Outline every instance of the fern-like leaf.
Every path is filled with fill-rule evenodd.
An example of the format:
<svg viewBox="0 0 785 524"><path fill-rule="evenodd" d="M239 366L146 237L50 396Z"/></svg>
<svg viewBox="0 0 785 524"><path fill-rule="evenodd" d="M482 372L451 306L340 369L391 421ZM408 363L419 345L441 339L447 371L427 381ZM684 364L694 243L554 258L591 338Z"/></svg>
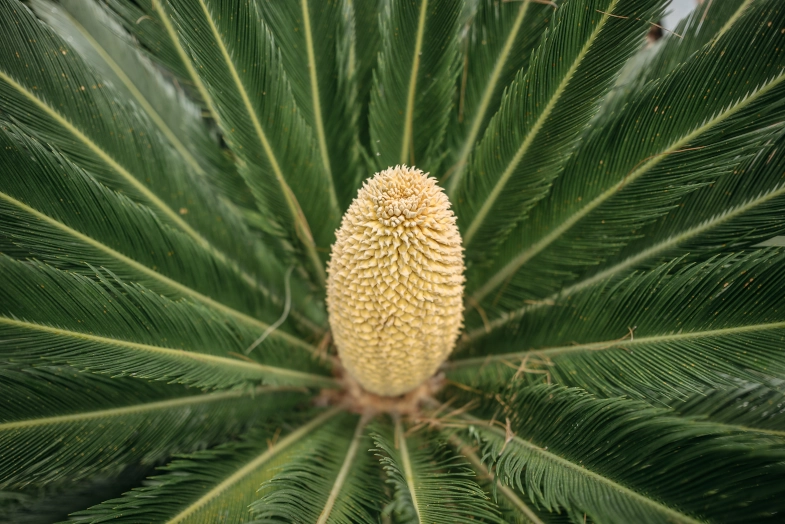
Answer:
<svg viewBox="0 0 785 524"><path fill-rule="evenodd" d="M441 149L452 101L458 67L458 19L462 5L460 0L407 0L386 3L380 17L381 31L381 43L369 110L371 150L376 156L376 165L380 169L399 164L413 165L425 171L436 171L441 161Z"/></svg>
<svg viewBox="0 0 785 524"><path fill-rule="evenodd" d="M538 199L542 198L580 138L584 126L595 113L599 99L612 87L614 79L625 62L638 47L649 26L643 21L658 14L661 2L652 0L574 0L564 4L557 10L528 70L519 72L502 99L501 105L477 147L466 176L453 176L447 188L452 196L469 256L487 254L487 248L498 245Z"/></svg>
<svg viewBox="0 0 785 524"><path fill-rule="evenodd" d="M388 482L395 488L395 499L390 509L398 519L405 522L442 524L476 522L479 518L491 522L498 522L497 513L489 503L481 488L472 480L474 473L458 457L453 455L443 446L436 448L421 436L407 436L402 423L397 420L393 430L375 434L374 439L381 463L388 476ZM380 432L386 428L379 427Z"/></svg>
<svg viewBox="0 0 785 524"><path fill-rule="evenodd" d="M314 417L306 423L294 426L284 423L289 433L273 443L270 439L276 439L281 429L250 432L241 442L222 445L215 448L179 457L163 469L164 474L152 478L149 485L127 493L121 498L108 501L72 516L76 522L100 523L105 522L134 523L142 521L165 522L173 524L191 524L213 522L219 518L226 524L237 524L251 520L248 505L258 498L257 491L262 484L273 477L277 469L309 444L315 433L326 430L325 424L335 424L336 410L330 410Z"/></svg>
<svg viewBox="0 0 785 524"><path fill-rule="evenodd" d="M139 380L111 378L77 372L67 367L6 366L0 367L1 389L5 401L0 414L0 447L3 459L0 463L0 489L15 488L80 480L98 474L118 473L125 466L139 463L152 464L171 453L188 451L237 433L271 412L289 407L303 398L302 393L280 392L274 389L240 390L203 394L176 385L150 384Z"/></svg>
<svg viewBox="0 0 785 524"><path fill-rule="evenodd" d="M707 518L730 522L771 519L783 510L783 487L780 481L783 465L782 441L771 437L731 431L724 427L681 418L638 402L620 399L598 400L579 390L541 386L518 391L514 398L508 397L512 434L478 421L472 430L484 445L484 459L494 467L499 480L527 494L531 501L549 510L565 509L575 523L583 520L585 515L595 521L655 523L662 522L697 523Z"/></svg>
<svg viewBox="0 0 785 524"><path fill-rule="evenodd" d="M511 337L485 343L487 352L518 346L518 351L456 361L446 366L455 372L454 379L486 383L533 371L541 376L547 375L558 383L577 386L608 395L632 395L656 400L661 395L678 397L689 391L699 393L717 384L733 385L732 377L754 380L761 374L776 377L785 373L785 357L779 349L785 333L785 314L780 299L785 289L785 254L772 247L747 253L725 255L677 269L677 262L631 276L619 282L577 293L556 307L540 310L524 317L519 331L526 334L525 341Z"/></svg>

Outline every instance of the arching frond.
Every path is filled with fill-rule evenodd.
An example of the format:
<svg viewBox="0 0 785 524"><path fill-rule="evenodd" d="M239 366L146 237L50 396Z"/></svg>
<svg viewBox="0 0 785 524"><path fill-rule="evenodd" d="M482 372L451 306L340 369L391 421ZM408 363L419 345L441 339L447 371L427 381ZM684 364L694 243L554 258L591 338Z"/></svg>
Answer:
<svg viewBox="0 0 785 524"><path fill-rule="evenodd" d="M104 522L135 523L141 520L179 524L215 522L217 518L228 524L246 522L250 519L249 506L258 496L259 487L274 476L276 470L309 444L316 434L326 430L325 424L335 424L336 409L314 416L309 422L293 427L287 423L261 431L250 432L241 442L227 444L211 449L180 457L161 470L163 474L150 479L149 485L127 493L121 498L107 501L90 509L74 514L72 518L78 522L100 523ZM282 426L289 432L280 438Z"/></svg>
<svg viewBox="0 0 785 524"><path fill-rule="evenodd" d="M468 460L482 482L480 485L493 492L495 502L501 511L503 521L512 524L554 524L571 522L565 513L548 512L541 508L537 508L512 488L502 484L497 481L494 474L490 472L477 453L479 446L471 446L463 439L454 434L448 436L450 442L455 448L457 452Z"/></svg>
<svg viewBox="0 0 785 524"><path fill-rule="evenodd" d="M310 440L307 448L300 448L297 454L292 456L278 474L260 488L261 498L250 506L256 521L267 522L314 523L319 524L350 522L373 524L377 521L373 516L381 510L380 501L384 499L382 483L374 456L368 451L373 445L365 431L367 417L355 419L356 424L343 424L315 434Z"/></svg>
<svg viewBox="0 0 785 524"><path fill-rule="evenodd" d="M255 208L249 189L236 172L231 157L221 150L218 140L211 134L202 117L202 108L190 100L183 88L167 79L164 74L137 46L113 12L94 0L67 0L55 3L50 0L33 0L30 4L36 14L44 20L88 62L107 83L111 83L125 98L135 101L189 167L200 176L206 176L232 201Z"/></svg>
<svg viewBox="0 0 785 524"><path fill-rule="evenodd" d="M692 54L696 53L705 45L722 36L738 21L755 0L727 0L720 2L709 2L702 5L697 5L693 11L675 27L674 32L667 32L657 46L658 47L641 70L641 78L635 79L639 83L652 79L663 78L682 63L688 60Z"/></svg>
<svg viewBox="0 0 785 524"><path fill-rule="evenodd" d="M315 134L319 161L324 171L329 174L341 209L347 208L354 195L360 175L359 124L359 114L356 102L358 58L356 44L353 2L345 0L301 0L293 2L259 2L259 8L281 54L282 63L292 87L292 93L304 119Z"/></svg>
<svg viewBox="0 0 785 524"><path fill-rule="evenodd" d="M125 279L141 283L172 298L186 297L201 303L261 332L269 325L257 318L275 318L282 306L271 290L236 270L189 237L161 222L150 209L110 190L55 151L49 149L16 127L0 121L0 146L5 151L1 163L7 175L0 182L0 214L5 225L0 240L3 252L19 258L34 257L60 268L94 274L87 264L103 266ZM295 287L295 305L301 304L305 295L301 287ZM278 269L273 265L267 272L271 279ZM307 327L314 325L298 315Z"/></svg>
<svg viewBox="0 0 785 524"><path fill-rule="evenodd" d="M202 307L184 302L173 302L140 286L120 282L109 272L96 270L96 280L54 269L43 264L18 262L0 254L0 313L0 328L4 339L0 352L5 359L64 362L78 367L115 375L126 375L149 379L175 381L205 388L232 386L250 381L303 386L331 386L333 379L309 372L321 369L315 361L293 358L286 344L273 343L266 352L253 355L264 364L246 357L242 360L231 354L241 356L253 336L241 327L215 316ZM278 363L297 367L305 371L274 367Z"/></svg>
<svg viewBox="0 0 785 524"><path fill-rule="evenodd" d="M469 467L442 445L438 447L430 443L420 435L407 435L399 419L394 425L394 430L379 425L377 430L385 432L374 434L376 450L382 465L388 476L388 482L395 489L395 498L388 511L392 512L397 520L421 524L430 523L434 524L483 522L498 522L498 515L482 490L472 479L474 474Z"/></svg>
<svg viewBox="0 0 785 524"><path fill-rule="evenodd" d="M552 181L558 174L597 108L597 102L612 87L614 79L627 59L638 47L648 29L647 19L658 14L662 3L655 0L574 0L563 5L556 11L527 71L519 71L502 100L501 105L476 149L466 176L453 176L447 188L453 199L469 258L487 256L489 247L498 246L537 200L545 196Z"/></svg>
<svg viewBox="0 0 785 524"><path fill-rule="evenodd" d="M449 160L451 164L442 177L442 183L449 183L450 177L461 178L470 155L492 116L499 108L504 90L513 82L517 73L525 70L549 20L554 13L554 7L529 0L501 3L490 0L479 1L474 14L466 25L462 43L462 71L459 80L459 97L456 115L457 125L448 127L448 143L452 150Z"/></svg>
<svg viewBox="0 0 785 524"><path fill-rule="evenodd" d="M155 4L165 9L160 13L165 24L175 31L179 42L187 52L214 105L212 109L226 140L240 161L239 170L258 200L260 210L271 223L276 225L279 234L294 246L300 246L308 262L308 267L317 282L324 282L324 268L316 246L325 248L331 243L340 215L334 184L316 155L313 133L299 113L281 62L281 56L255 2L235 2L162 0Z"/></svg>
<svg viewBox="0 0 785 524"><path fill-rule="evenodd" d="M103 81L70 45L57 36L18 2L4 1L0 6L0 95L3 100L3 119L16 121L42 141L55 147L73 161L114 189L121 190L133 199L146 204L165 222L189 236L219 259L237 265L252 278L257 260L255 250L245 248L246 243L253 243L238 217L227 211L207 183L197 183L194 173L188 169L152 123L131 103L124 103L119 91Z"/></svg>
<svg viewBox="0 0 785 524"><path fill-rule="evenodd" d="M634 275L617 283L577 293L558 305L524 316L518 329L521 336L484 342L483 348L490 353L518 345L518 351L455 361L446 365L452 379L472 383L486 383L534 371L540 377L610 395L629 395L657 399L659 395L680 396L689 391L698 393L717 384L733 384L728 380L733 377L755 380L758 373L780 378L785 372L785 355L780 349L785 332L785 314L780 299L785 289L785 255L779 250L768 248L744 254L720 256L701 264L696 263L671 273L669 265Z"/></svg>
<svg viewBox="0 0 785 524"><path fill-rule="evenodd" d="M0 367L0 390L5 400L0 415L0 490L83 479L98 474L117 473L126 465L152 464L174 452L183 452L225 439L272 412L290 407L304 398L303 394L277 390L273 388L238 390L204 394L175 385L151 384L139 380L111 378L77 372L67 367L6 366Z"/></svg>
<svg viewBox="0 0 785 524"><path fill-rule="evenodd" d="M371 150L379 170L399 164L416 166L426 172L435 171L440 164L442 153L441 148L452 102L458 66L458 19L463 2L459 0L416 0L412 1L386 2L380 16L381 40L369 110Z"/></svg>
<svg viewBox="0 0 785 524"><path fill-rule="evenodd" d="M514 397L507 396L512 434L477 419L472 431L484 445L484 460L493 466L500 481L526 494L529 500L546 509L564 507L574 522L582 522L584 514L599 522L667 522L697 523L709 518L729 522L771 518L781 512L784 500L781 479L783 464L782 441L775 438L732 432L723 427L681 418L638 402L620 399L598 400L579 390L545 386L520 389Z"/></svg>
<svg viewBox="0 0 785 524"><path fill-rule="evenodd" d="M486 272L477 271L471 293L473 302L482 302L485 309L520 307L522 299L542 300L613 254L638 235L641 228L669 211L688 190L691 183L709 182L728 174L778 132L785 107L780 103L784 92L785 35L773 27L785 24L780 3L758 2L713 45L708 46L661 82L652 83L618 114L595 128L572 157L548 198L535 208L527 221L512 233L494 268ZM750 45L759 50L753 57L740 51Z"/></svg>
<svg viewBox="0 0 785 524"><path fill-rule="evenodd" d="M785 393L782 381L778 379L767 383L741 382L736 388L711 390L691 396L685 400L674 400L669 403L671 408L681 415L699 417L718 424L724 424L741 431L748 431L766 433L785 438Z"/></svg>
<svg viewBox="0 0 785 524"><path fill-rule="evenodd" d="M488 328L473 329L466 337L466 343L478 340L494 330L510 325L525 315L564 301L567 297L621 277L638 268L651 268L680 256L684 262L700 261L713 254L763 245L777 245L776 240L785 230L785 186L781 174L785 166L785 158L781 153L785 144L785 135L781 134L771 145L760 150L756 156L716 182L699 189L686 197L680 205L642 231L641 238L632 242L598 269L589 271L574 283L543 300L509 311L488 323Z"/></svg>

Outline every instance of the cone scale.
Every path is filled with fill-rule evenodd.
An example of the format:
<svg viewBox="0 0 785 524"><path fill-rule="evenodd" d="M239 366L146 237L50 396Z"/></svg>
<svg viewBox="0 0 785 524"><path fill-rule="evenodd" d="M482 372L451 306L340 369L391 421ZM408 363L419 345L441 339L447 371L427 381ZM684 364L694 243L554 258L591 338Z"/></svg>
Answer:
<svg viewBox="0 0 785 524"><path fill-rule="evenodd" d="M386 396L400 395L412 390L431 377L453 349L463 322L463 250L455 216L450 209L450 202L435 180L417 169L398 166L383 171L366 181L344 216L333 246L328 267L327 298L330 325L339 356L346 370L369 392Z"/></svg>

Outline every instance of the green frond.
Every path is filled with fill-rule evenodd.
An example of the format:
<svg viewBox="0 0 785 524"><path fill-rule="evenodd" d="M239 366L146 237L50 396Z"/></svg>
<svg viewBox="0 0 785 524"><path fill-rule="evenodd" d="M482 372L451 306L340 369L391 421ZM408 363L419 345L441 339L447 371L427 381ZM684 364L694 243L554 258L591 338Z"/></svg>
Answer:
<svg viewBox="0 0 785 524"><path fill-rule="evenodd" d="M34 11L66 41L98 72L105 82L109 82L127 98L135 101L190 168L200 176L206 176L234 201L253 206L250 191L235 171L230 157L221 150L217 139L213 136L203 120L200 107L191 102L184 91L165 78L163 74L136 46L119 21L100 4L93 0L66 0L56 4L50 0L34 0L30 4Z"/></svg>
<svg viewBox="0 0 785 524"><path fill-rule="evenodd" d="M453 100L458 66L458 19L463 4L462 0L386 1L380 17L381 40L370 104L369 115L371 150L379 170L399 164L407 164L435 174L442 160L442 146Z"/></svg>
<svg viewBox="0 0 785 524"><path fill-rule="evenodd" d="M516 336L510 334L486 340L481 347L490 355L450 362L445 366L451 379L472 384L485 384L508 380L514 375L533 373L561 384L578 386L607 395L627 395L657 399L659 395L679 397L688 392L701 392L718 384L732 384L731 378L755 380L759 374L777 378L785 374L785 356L780 348L785 336L785 313L780 298L785 290L785 254L780 250L769 248L742 254L721 256L671 271L677 264L664 265L654 270L638 273L620 281L574 294L557 306L532 312L521 320ZM508 353L500 352L505 347L518 349Z"/></svg>
<svg viewBox="0 0 785 524"><path fill-rule="evenodd" d="M192 238L219 259L238 266L253 279L258 261L255 250L243 247L255 241L245 229L238 216L228 211L207 183L201 183L134 102L123 102L122 93L107 83L79 56L78 52L37 19L23 4L6 0L0 6L0 94L3 100L2 114L5 121L12 120L38 139L59 150L72 161L115 190L121 190L132 199L146 204L164 221Z"/></svg>
<svg viewBox="0 0 785 524"><path fill-rule="evenodd" d="M388 477L388 483L394 487L396 497L386 512L392 512L396 521L429 524L488 522L499 522L497 512L486 495L473 479L474 473L460 457L453 454L442 444L436 444L421 434L407 435L401 421L397 419L393 429L379 425L373 437L380 462Z"/></svg>
<svg viewBox="0 0 785 524"><path fill-rule="evenodd" d="M579 390L548 386L522 388L503 400L508 403L512 434L476 419L470 431L483 443L484 461L493 466L500 481L528 495L529 500L549 510L564 508L575 522L582 522L584 514L597 522L672 522L695 523L708 519L726 522L756 521L773 517L783 511L783 448L780 440L729 431L725 428L677 417L639 402L621 399L596 399Z"/></svg>
<svg viewBox="0 0 785 524"><path fill-rule="evenodd" d="M726 0L721 2L713 2L702 5L696 5L695 9L675 27L674 31L666 33L662 39L658 42L650 60L647 60L641 71L641 78L635 79L639 83L654 79L663 78L707 44L720 37L731 28L751 5L754 0Z"/></svg>
<svg viewBox="0 0 785 524"><path fill-rule="evenodd" d="M95 280L80 275L57 270L39 263L23 263L0 254L0 330L4 338L0 351L4 359L33 362L39 361L62 362L84 369L115 375L125 375L148 379L174 381L203 388L226 387L249 382L303 386L332 386L333 379L316 373L323 369L315 360L293 358L290 345L276 343L252 354L256 361L242 355L255 336L239 326L214 315L203 307L185 302L174 302L141 286L121 282L109 272L95 269ZM275 364L298 367L298 371Z"/></svg>
<svg viewBox="0 0 785 524"><path fill-rule="evenodd" d="M336 418L337 411L333 409L313 417L310 421L294 427L289 423L282 423L277 429L271 425L266 431L251 431L241 442L231 443L177 458L163 469L164 474L151 478L147 486L135 489L120 498L108 501L72 516L73 521L94 523L109 522L125 523L150 522L165 522L169 524L214 523L217 519L226 524L236 524L249 521L251 517L249 507L258 497L258 488L272 478L280 467L285 466L291 458L306 449L315 436L341 420ZM279 439L281 428L285 428L289 433Z"/></svg>
<svg viewBox="0 0 785 524"><path fill-rule="evenodd" d="M175 385L152 384L137 380L112 378L77 372L67 367L6 366L0 367L0 391L6 400L0 413L0 490L83 479L98 474L116 473L129 464L152 464L174 452L188 451L227 438L274 411L289 408L305 395L270 388L238 390L204 394Z"/></svg>
<svg viewBox="0 0 785 524"><path fill-rule="evenodd" d="M681 415L701 418L716 423L732 426L735 430L767 433L785 438L785 389L781 380L777 379L769 383L741 382L736 388L711 390L693 395L685 400L674 400L669 403L671 408Z"/></svg>
<svg viewBox="0 0 785 524"><path fill-rule="evenodd" d="M785 24L785 13L779 3L758 2L713 45L708 46L661 82L651 83L617 115L599 123L583 141L555 183L550 194L510 236L492 270L476 272L470 291L473 301L488 309L507 309L520 307L523 300L545 299L581 273L590 270L638 236L641 228L669 211L695 184L710 182L730 173L780 131L783 108L785 49L785 35L773 26ZM751 45L757 50L751 56L741 50Z"/></svg>
<svg viewBox="0 0 785 524"><path fill-rule="evenodd" d="M686 197L681 204L660 219L643 229L640 239L635 240L597 269L591 270L575 282L541 301L528 304L505 313L488 323L488 329L482 327L470 331L465 338L465 343L476 341L497 329L512 325L523 316L564 301L567 297L621 277L636 269L656 267L680 257L686 262L700 261L713 254L764 245L777 245L776 240L785 230L785 186L781 174L785 168L785 157L781 153L785 144L785 135L781 134L773 143L759 151L756 156L716 182L701 188Z"/></svg>
<svg viewBox="0 0 785 524"><path fill-rule="evenodd" d="M0 521L18 524L47 524L66 520L70 513L92 506L110 498L116 497L138 485L151 474L154 467L150 465L128 466L119 473L108 475L98 475L72 483L65 482L43 486L32 486L28 489L3 492L0 496Z"/></svg>
<svg viewBox="0 0 785 524"><path fill-rule="evenodd" d="M597 108L597 103L612 86L616 76L628 57L638 48L649 27L645 21L659 13L662 2L655 0L571 0L557 9L528 69L519 72L502 99L501 106L489 125L481 142L477 145L466 176L453 176L447 187L455 205L468 256L473 259L487 256L489 247L498 246L537 200L545 196L552 181L558 175Z"/></svg>
<svg viewBox="0 0 785 524"><path fill-rule="evenodd" d="M462 70L459 80L459 97L455 125L448 128L448 143L452 150L449 160L452 164L441 179L444 184L450 177L458 178L462 176L471 152L487 126L490 119L500 106L504 89L512 83L518 71L526 70L530 59L554 10L553 6L536 3L531 0L501 3L490 0L481 0L469 20L462 41Z"/></svg>
<svg viewBox="0 0 785 524"><path fill-rule="evenodd" d="M467 459L472 466L481 481L481 486L488 491L492 491L494 501L502 513L502 519L505 523L516 524L557 524L570 522L566 514L550 513L526 503L520 495L512 488L496 481L494 474L490 472L476 452L479 446L471 447L465 440L454 434L449 434L448 439L458 453Z"/></svg>
<svg viewBox="0 0 785 524"><path fill-rule="evenodd" d="M87 264L106 267L125 279L143 284L172 298L188 297L262 332L268 325L257 318L275 319L282 307L279 296L213 254L198 242L165 224L148 208L110 190L55 151L49 149L14 126L0 120L0 144L5 154L0 162L6 173L0 183L0 215L5 226L0 241L1 251L18 258L35 257L56 267L91 274L95 273ZM301 305L306 295L295 282L295 305ZM273 265L264 271L272 278L279 270ZM298 315L297 319L313 329L313 323Z"/></svg>
<svg viewBox="0 0 785 524"><path fill-rule="evenodd" d="M381 38L379 17L382 9L387 0L372 0L368 1L354 0L345 0L345 9L353 12L353 19L355 39L354 53L355 71L358 95L356 100L360 110L359 121L360 141L363 146L360 151L364 158L365 165L368 166L368 174L375 171L376 162L368 156L372 149L370 145L369 114L370 95L373 85L373 73L376 67Z"/></svg>
<svg viewBox="0 0 785 524"><path fill-rule="evenodd" d="M356 420L354 425L347 423L333 426L313 435L308 446L300 448L297 454L292 456L278 474L260 488L261 498L250 506L256 522L314 523L321 524L351 522L373 524L377 522L374 516L381 510L380 503L383 498L382 481L378 473L378 465L369 450L372 446L371 439L364 433L367 419L363 417Z"/></svg>
<svg viewBox="0 0 785 524"><path fill-rule="evenodd" d="M187 53L210 97L213 112L226 140L239 162L239 171L257 198L260 212L276 227L277 233L294 247L299 246L308 262L308 267L316 281L323 284L325 277L322 259L316 249L330 246L341 215L333 182L320 159L313 132L299 112L278 50L256 2L234 2L162 0L155 5L166 8L160 14Z"/></svg>
<svg viewBox="0 0 785 524"><path fill-rule="evenodd" d="M281 60L292 88L292 93L304 119L315 134L321 167L330 176L340 209L346 209L355 195L360 175L359 115L357 104L357 81L358 59L354 21L354 4L349 0L302 0L289 2L258 2L259 8L281 54Z"/></svg>
<svg viewBox="0 0 785 524"><path fill-rule="evenodd" d="M199 100L202 90L196 85L197 79L192 78L192 72L184 61L183 56L176 41L171 36L152 2L139 2L135 0L100 0L106 9L112 12L115 18L136 41L139 49L160 67L176 78L177 83L189 89L189 95L203 105L205 100Z"/></svg>

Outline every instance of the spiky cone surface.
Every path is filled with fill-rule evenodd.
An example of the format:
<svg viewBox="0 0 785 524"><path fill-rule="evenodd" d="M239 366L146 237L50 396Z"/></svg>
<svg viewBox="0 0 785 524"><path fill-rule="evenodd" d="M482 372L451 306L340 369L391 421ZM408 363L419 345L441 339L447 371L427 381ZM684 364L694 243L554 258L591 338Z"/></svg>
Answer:
<svg viewBox="0 0 785 524"><path fill-rule="evenodd" d="M397 166L383 171L366 181L344 216L333 246L328 268L327 301L330 325L340 358L347 371L367 390L378 395L393 396L411 391L433 375L452 350L462 325L464 269L462 243L449 200L433 178L415 168Z"/></svg>

